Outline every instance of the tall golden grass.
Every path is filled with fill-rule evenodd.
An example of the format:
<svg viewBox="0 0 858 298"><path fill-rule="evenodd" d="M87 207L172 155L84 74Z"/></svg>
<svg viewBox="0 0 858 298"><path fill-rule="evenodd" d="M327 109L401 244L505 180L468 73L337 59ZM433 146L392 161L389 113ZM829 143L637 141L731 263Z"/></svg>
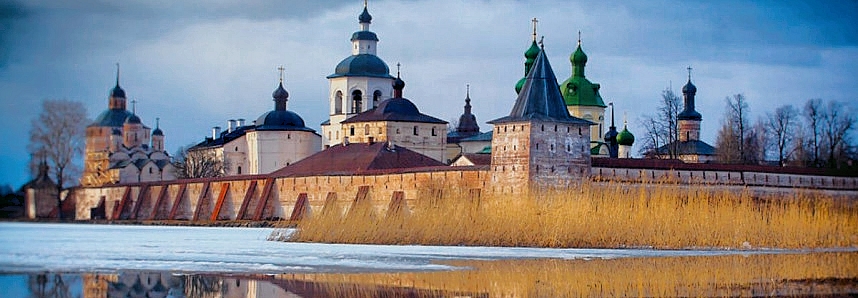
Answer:
<svg viewBox="0 0 858 298"><path fill-rule="evenodd" d="M387 198L374 198L372 203L359 204L342 212L319 212L300 222L292 241L342 243L450 245L619 248L624 247L681 248L813 248L858 246L858 209L851 199L836 198L809 192L797 191L789 195L771 195L757 196L748 191L741 192L658 183L641 185L593 183L573 189L544 191L526 196L498 195L484 195L479 199L468 197L468 191L453 187L437 187L408 202L408 212L395 212L386 217ZM444 193L443 197L435 197L436 193Z"/></svg>
<svg viewBox="0 0 858 298"><path fill-rule="evenodd" d="M724 255L716 256L633 258L579 260L560 260L552 259L530 260L470 261L448 262L453 265L468 266L469 270L425 272L338 274L282 274L276 278L314 282L317 293L332 297L456 297L657 297L796 296L856 294L858 287L858 252L837 253Z"/></svg>

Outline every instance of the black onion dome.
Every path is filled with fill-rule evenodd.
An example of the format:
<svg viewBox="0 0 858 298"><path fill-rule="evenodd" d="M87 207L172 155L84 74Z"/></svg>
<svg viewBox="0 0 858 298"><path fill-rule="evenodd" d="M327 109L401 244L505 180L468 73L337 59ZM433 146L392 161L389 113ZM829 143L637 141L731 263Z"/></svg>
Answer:
<svg viewBox="0 0 858 298"><path fill-rule="evenodd" d="M273 110L261 115L256 121L256 130L284 130L307 131L314 132L314 130L306 127L303 119L296 113L286 110Z"/></svg>
<svg viewBox="0 0 858 298"><path fill-rule="evenodd" d="M281 81L278 87L273 93L272 95L274 99L288 99L289 95L288 93L283 86L282 82Z"/></svg>
<svg viewBox="0 0 858 298"><path fill-rule="evenodd" d="M132 114L127 118L125 119L125 123L128 124L142 124L142 122L140 118L136 115Z"/></svg>
<svg viewBox="0 0 858 298"><path fill-rule="evenodd" d="M162 136L164 135L162 130L159 128L155 128L157 129L153 130L152 135L155 136Z"/></svg>
<svg viewBox="0 0 858 298"><path fill-rule="evenodd" d="M393 78L389 73L389 68L385 62L375 55L369 54L360 54L347 57L338 64L335 69L335 73L326 78L331 78L353 76L378 77L383 78Z"/></svg>
<svg viewBox="0 0 858 298"><path fill-rule="evenodd" d="M126 98L126 96L125 92L118 84L111 90L110 95L111 97L122 98Z"/></svg>
<svg viewBox="0 0 858 298"><path fill-rule="evenodd" d="M697 89L695 85L690 82L692 81L689 80L686 85L683 86L682 91L684 93L696 93L697 91Z"/></svg>
<svg viewBox="0 0 858 298"><path fill-rule="evenodd" d="M372 17L368 12L367 7L365 6L362 13L358 16L360 17L358 18L360 23L371 23Z"/></svg>
<svg viewBox="0 0 858 298"><path fill-rule="evenodd" d="M405 83L401 78L398 77L393 81L392 86L395 90L400 90L404 89Z"/></svg>

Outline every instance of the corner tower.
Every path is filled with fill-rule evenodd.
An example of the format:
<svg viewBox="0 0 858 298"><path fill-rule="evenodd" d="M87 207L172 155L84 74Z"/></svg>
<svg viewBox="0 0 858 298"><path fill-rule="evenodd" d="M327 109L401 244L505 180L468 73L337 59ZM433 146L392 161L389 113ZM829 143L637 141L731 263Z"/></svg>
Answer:
<svg viewBox="0 0 858 298"><path fill-rule="evenodd" d="M380 102L391 97L394 77L389 74L389 68L385 62L377 56L377 44L379 40L376 34L368 29L373 17L368 13L367 3L365 0L362 13L358 16L359 30L353 33L351 38L352 46L352 54L344 59L336 66L334 74L327 76L329 80L329 95L330 119L321 124L323 137L322 146L326 148L343 142L341 122L353 116L377 107Z"/></svg>
<svg viewBox="0 0 858 298"><path fill-rule="evenodd" d="M569 112L573 116L587 120L597 124L590 128L589 135L590 142L597 142L601 141L602 133L604 131L605 121L604 115L606 106L599 92L600 88L600 84L590 82L585 76L585 67L588 60L587 56L583 51L581 45L581 34L579 30L579 35L577 47L575 51L570 57L572 68L572 75L559 86Z"/></svg>
<svg viewBox="0 0 858 298"><path fill-rule="evenodd" d="M494 191L501 193L527 193L555 187L566 187L589 175L590 171L590 161L588 128L593 123L569 115L554 74L547 58L543 47L538 54L532 67L509 115L489 122L494 125L492 144L491 168L492 184L497 187Z"/></svg>

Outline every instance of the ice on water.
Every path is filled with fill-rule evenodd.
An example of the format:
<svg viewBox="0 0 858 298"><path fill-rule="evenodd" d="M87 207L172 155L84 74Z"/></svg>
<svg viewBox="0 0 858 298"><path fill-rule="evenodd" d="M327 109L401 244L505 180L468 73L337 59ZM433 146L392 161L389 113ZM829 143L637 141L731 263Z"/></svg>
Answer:
<svg viewBox="0 0 858 298"><path fill-rule="evenodd" d="M511 248L485 247L359 245L281 242L266 240L274 229L258 228L222 228L31 223L0 223L0 273L69 272L115 272L129 270L155 271L231 273L352 272L437 270L449 270L458 268L437 263L438 260L473 259L488 260L514 258L602 258L723 254L737 252L719 251L667 251L645 250Z"/></svg>

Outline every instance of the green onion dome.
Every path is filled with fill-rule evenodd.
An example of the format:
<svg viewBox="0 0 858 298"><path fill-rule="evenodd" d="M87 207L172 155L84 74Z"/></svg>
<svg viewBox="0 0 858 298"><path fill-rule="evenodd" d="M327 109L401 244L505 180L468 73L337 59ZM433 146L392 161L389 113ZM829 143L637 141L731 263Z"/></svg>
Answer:
<svg viewBox="0 0 858 298"><path fill-rule="evenodd" d="M632 146L634 142L635 138L633 134L629 132L626 125L624 125L624 129L618 134L616 138L619 145L630 146Z"/></svg>

